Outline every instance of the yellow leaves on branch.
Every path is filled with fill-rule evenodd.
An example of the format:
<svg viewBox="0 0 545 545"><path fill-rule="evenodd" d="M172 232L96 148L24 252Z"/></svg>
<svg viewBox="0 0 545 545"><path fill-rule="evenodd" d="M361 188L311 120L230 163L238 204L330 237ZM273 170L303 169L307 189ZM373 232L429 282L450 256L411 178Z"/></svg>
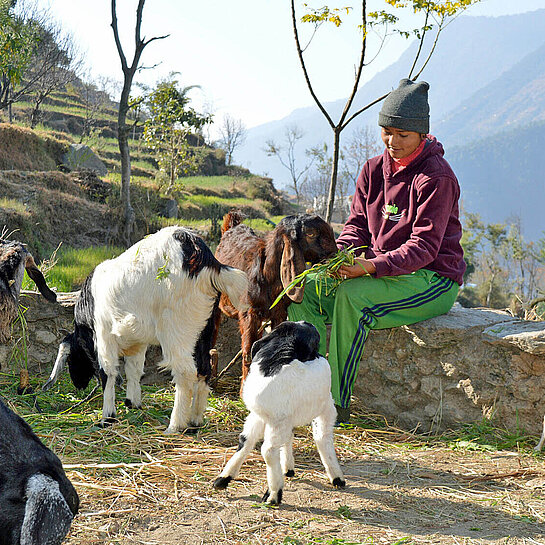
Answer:
<svg viewBox="0 0 545 545"><path fill-rule="evenodd" d="M460 0L456 1L448 0L443 1L423 0L384 0L386 3L395 8L404 8L411 7L415 13L422 11L432 13L442 18L454 16L459 12L466 9L470 6L479 2L481 0Z"/></svg>
<svg viewBox="0 0 545 545"><path fill-rule="evenodd" d="M450 0L439 1L427 0L385 0L383 1L394 9L411 8L415 13L422 12L426 12L434 15L441 19L453 16L482 0L460 0L456 1ZM308 22L318 26L325 22L333 23L338 28L342 23L341 15L350 13L352 7L331 8L327 5L320 8L313 8L306 3L302 4L308 12L300 18L302 22ZM395 24L399 21L398 17L383 10L378 10L368 13L368 16L375 21L370 21L370 24Z"/></svg>
<svg viewBox="0 0 545 545"><path fill-rule="evenodd" d="M308 22L319 25L325 22L333 23L337 28L342 24L341 15L344 13L349 14L352 8L350 7L335 8L331 9L327 6L316 9L311 7L305 3L304 8L310 11L301 18L302 22Z"/></svg>

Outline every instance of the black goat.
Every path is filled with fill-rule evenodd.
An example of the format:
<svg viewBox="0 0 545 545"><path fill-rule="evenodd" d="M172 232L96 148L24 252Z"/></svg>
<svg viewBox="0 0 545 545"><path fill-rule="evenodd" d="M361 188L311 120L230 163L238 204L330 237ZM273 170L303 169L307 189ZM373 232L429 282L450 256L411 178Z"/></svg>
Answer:
<svg viewBox="0 0 545 545"><path fill-rule="evenodd" d="M0 545L60 545L68 532L73 518L78 511L79 498L73 486L66 476L59 458L39 440L28 424L5 405L0 398Z"/></svg>

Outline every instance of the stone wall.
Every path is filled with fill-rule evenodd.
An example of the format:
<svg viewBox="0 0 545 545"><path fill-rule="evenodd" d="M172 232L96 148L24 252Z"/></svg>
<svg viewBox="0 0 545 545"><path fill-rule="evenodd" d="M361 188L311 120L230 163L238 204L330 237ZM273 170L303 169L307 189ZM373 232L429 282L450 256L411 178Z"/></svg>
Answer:
<svg viewBox="0 0 545 545"><path fill-rule="evenodd" d="M508 313L487 309L466 309L456 305L448 314L410 326L371 332L364 352L354 393L356 403L385 416L400 426L410 430L418 426L420 431L439 430L458 427L462 423L477 422L486 417L513 431L518 427L535 434L540 433L545 409L545 322L532 322L513 319Z"/></svg>
<svg viewBox="0 0 545 545"><path fill-rule="evenodd" d="M354 392L354 404L387 417L389 421L407 429L418 427L420 431L439 431L465 423L479 421L484 417L492 417L495 421L513 431L518 427L535 434L540 433L545 407L545 322L527 322L514 319L507 313L488 309L466 309L456 306L448 314L410 326L371 332L365 350ZM66 334L72 331L74 294L58 294L58 304L50 304L37 293L23 292L20 302L26 307L28 366L32 374L48 375L55 359L59 343ZM222 325L218 339L219 365L220 371L241 348L238 328L235 320L226 320ZM24 350L20 325L15 323L12 344L0 346L0 370L18 370L21 361L12 356ZM160 359L160 349L150 349L146 370L145 382L166 381L169 377L158 372L154 363Z"/></svg>

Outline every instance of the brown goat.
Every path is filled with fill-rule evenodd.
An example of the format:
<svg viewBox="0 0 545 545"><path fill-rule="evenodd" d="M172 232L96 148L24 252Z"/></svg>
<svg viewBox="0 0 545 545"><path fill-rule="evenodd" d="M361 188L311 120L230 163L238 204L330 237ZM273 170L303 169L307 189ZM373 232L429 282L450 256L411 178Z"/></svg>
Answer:
<svg viewBox="0 0 545 545"><path fill-rule="evenodd" d="M305 270L306 262L317 263L337 252L334 234L331 226L318 216L305 214L286 217L280 221L274 230L260 237L249 227L242 223L242 214L238 212L230 212L224 218L222 229L222 237L215 254L216 258L222 263L241 269L247 273L249 282L248 295L249 310L239 313L223 294L220 300L220 308L227 316L238 319L241 336L242 352L242 383L247 376L251 360L251 346L260 336L259 329L263 321L270 320L272 329L287 319L287 306L292 302L301 302L305 286L298 286L291 289L273 309L269 308L284 288ZM217 313L216 332L222 315Z"/></svg>
<svg viewBox="0 0 545 545"><path fill-rule="evenodd" d="M18 316L18 301L25 269L29 276L34 282L43 296L50 302L56 302L56 294L49 289L41 272L37 267L32 256L21 242L0 240L0 342L3 343L9 340L11 334L10 330L11 324Z"/></svg>

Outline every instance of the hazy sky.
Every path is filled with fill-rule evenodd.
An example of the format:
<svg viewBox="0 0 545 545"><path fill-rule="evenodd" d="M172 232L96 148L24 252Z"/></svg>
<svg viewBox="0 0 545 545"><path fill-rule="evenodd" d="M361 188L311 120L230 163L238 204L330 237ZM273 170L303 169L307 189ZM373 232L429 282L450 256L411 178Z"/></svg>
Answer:
<svg viewBox="0 0 545 545"><path fill-rule="evenodd" d="M208 104L218 121L225 112L241 120L249 127L284 117L296 108L314 104L305 84L295 51L288 0L147 0L144 9L142 33L146 38L168 34L168 38L150 43L144 51L143 64L149 66L160 63L157 68L143 71L137 79L151 85L172 71L180 73L179 80L182 85L200 85L202 89L192 91L193 99L200 104ZM102 76L122 80L120 63L113 39L109 0L35 0L39 6L48 8L53 16L72 34L85 60L91 78ZM311 75L317 94L325 101L334 100L348 95L353 81L354 68L359 52L358 36L355 30L359 14L356 8L340 28L321 29L308 50ZM484 0L479 4L469 9L467 14L496 16L545 8L545 0ZM136 0L118 0L118 16L125 52L130 62L133 54ZM406 46L406 42L391 38L378 58L364 71L364 82L396 59ZM359 2L332 2L330 6L360 6ZM385 6L383 0L370 0L368 5Z"/></svg>

